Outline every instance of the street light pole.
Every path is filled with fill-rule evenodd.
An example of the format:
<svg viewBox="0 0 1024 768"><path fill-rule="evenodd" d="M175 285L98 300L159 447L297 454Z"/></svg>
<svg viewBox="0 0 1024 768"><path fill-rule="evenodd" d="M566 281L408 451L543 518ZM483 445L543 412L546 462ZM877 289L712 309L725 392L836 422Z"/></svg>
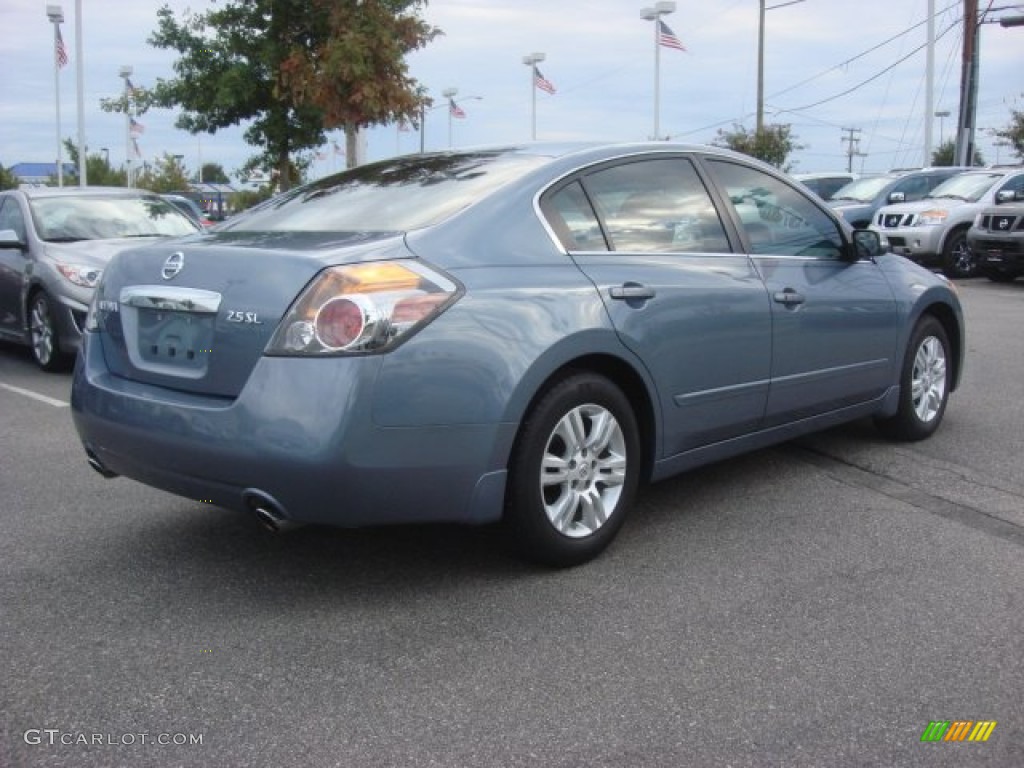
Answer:
<svg viewBox="0 0 1024 768"><path fill-rule="evenodd" d="M675 12L676 3L664 0L658 2L652 7L641 9L641 17L646 20L653 21L654 33L655 68L654 79L654 127L653 140L660 140L660 32L659 27L660 17Z"/></svg>
<svg viewBox="0 0 1024 768"><path fill-rule="evenodd" d="M944 145L944 118L949 117L951 113L949 110L939 110L934 112L934 116L940 118L940 146ZM930 158L928 163L930 165Z"/></svg>
<svg viewBox="0 0 1024 768"><path fill-rule="evenodd" d="M764 126L764 50L765 28L765 17L766 11L804 2L804 0L789 0L785 2L781 2L773 6L766 7L765 0L759 0L758 52L757 93L756 118L756 132L760 135Z"/></svg>
<svg viewBox="0 0 1024 768"><path fill-rule="evenodd" d="M536 64L545 60L545 54L541 52L535 52L522 58L523 64L530 67L531 112L531 139L535 141L536 137Z"/></svg>
<svg viewBox="0 0 1024 768"><path fill-rule="evenodd" d="M63 157L61 139L61 120L59 74L61 66L58 56L58 46L60 38L59 25L64 19L61 5L47 5L46 10L49 20L53 23L54 31L54 68L55 88L57 156L56 169L59 188L63 186Z"/></svg>

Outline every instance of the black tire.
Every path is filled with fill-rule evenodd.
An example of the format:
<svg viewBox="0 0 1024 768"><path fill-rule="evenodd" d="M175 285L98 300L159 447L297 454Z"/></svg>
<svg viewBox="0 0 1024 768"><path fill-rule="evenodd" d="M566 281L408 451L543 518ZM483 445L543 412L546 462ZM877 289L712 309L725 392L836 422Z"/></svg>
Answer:
<svg viewBox="0 0 1024 768"><path fill-rule="evenodd" d="M984 273L989 280L999 283L1006 283L1014 281L1018 277L1019 273L1012 271L1008 271L996 269L987 269Z"/></svg>
<svg viewBox="0 0 1024 768"><path fill-rule="evenodd" d="M911 336L901 371L899 405L897 413L893 417L876 419L876 423L881 432L891 439L903 441L919 441L931 436L938 428L943 418L948 401L952 378L952 358L950 346L945 330L935 317L925 316L919 320Z"/></svg>
<svg viewBox="0 0 1024 768"><path fill-rule="evenodd" d="M637 420L627 398L611 381L595 373L579 372L557 382L536 402L523 423L511 456L503 527L510 544L525 558L556 567L567 567L584 563L601 553L620 530L635 497L642 460Z"/></svg>
<svg viewBox="0 0 1024 768"><path fill-rule="evenodd" d="M40 290L33 294L29 306L29 329L31 350L34 360L41 369L48 372L62 371L68 369L68 359L62 348L50 298L45 291Z"/></svg>
<svg viewBox="0 0 1024 768"><path fill-rule="evenodd" d="M943 247L942 260L943 272L948 278L960 279L974 277L978 272L978 262L967 240L967 229L961 228L950 233Z"/></svg>

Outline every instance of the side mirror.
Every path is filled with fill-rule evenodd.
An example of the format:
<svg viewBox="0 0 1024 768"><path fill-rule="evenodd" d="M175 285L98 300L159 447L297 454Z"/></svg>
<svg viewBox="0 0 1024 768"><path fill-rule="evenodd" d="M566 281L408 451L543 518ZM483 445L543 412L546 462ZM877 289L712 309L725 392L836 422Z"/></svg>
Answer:
<svg viewBox="0 0 1024 768"><path fill-rule="evenodd" d="M1018 201L1024 199L1024 194L1018 191L1006 190L1000 190L996 195L995 202L999 204Z"/></svg>
<svg viewBox="0 0 1024 768"><path fill-rule="evenodd" d="M0 230L0 248L17 249L22 249L25 247L25 243L20 240L16 232L11 229Z"/></svg>
<svg viewBox="0 0 1024 768"><path fill-rule="evenodd" d="M904 192L891 192L888 197L888 203L893 204L906 202L906 196Z"/></svg>
<svg viewBox="0 0 1024 768"><path fill-rule="evenodd" d="M878 233L872 230L864 229L855 229L852 234L853 246L853 260L870 259L881 255L887 252L888 247L882 245L880 237Z"/></svg>

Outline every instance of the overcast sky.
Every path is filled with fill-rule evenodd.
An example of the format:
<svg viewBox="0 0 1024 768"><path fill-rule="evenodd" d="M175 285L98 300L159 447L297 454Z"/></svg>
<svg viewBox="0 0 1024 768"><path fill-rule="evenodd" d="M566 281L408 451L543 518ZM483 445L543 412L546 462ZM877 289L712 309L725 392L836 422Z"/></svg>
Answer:
<svg viewBox="0 0 1024 768"><path fill-rule="evenodd" d="M453 87L467 118L450 122L454 147L530 139L530 73L521 58L535 51L547 54L539 69L558 91L553 95L537 91L537 139L645 140L654 132L654 26L640 17L644 0L431 0L423 17L445 33L409 59L411 73L440 103L442 90ZM859 129L861 157L854 159L854 170L876 171L923 162L927 0L805 0L767 12L765 56L766 122L790 123L802 149L793 156L795 171L836 170L847 166L844 128ZM753 129L756 106L758 0L679 0L676 12L663 18L687 48L687 52L661 47L661 132L679 140L706 144L737 122ZM44 0L0 0L0 165L56 159L56 126L52 31ZM150 0L82 0L85 126L89 149L108 148L112 165L125 162L124 118L99 110L99 99L118 95L120 65L133 66L132 83L142 87L172 76L173 55L147 45L161 2ZM1007 148L998 148L984 129L1008 125L1011 107L1024 110L1024 27L982 26L977 143L988 162L1012 160ZM139 118L146 130L138 139L144 161L180 153L189 172L201 161L220 163L231 176L253 152L237 127L197 138L174 128L175 112L155 109ZM934 142L954 131L959 99L962 0L936 0L935 110L950 110L951 117L934 121ZM72 62L60 72L61 136L77 137L75 2L63 0L63 36ZM368 159L418 151L420 135L391 126L369 130ZM445 149L449 142L449 115L444 107L427 113L425 137L426 149ZM311 169L313 177L341 168L342 160L330 152ZM208 9L210 0L168 0L175 11ZM1024 12L1021 5L988 17ZM991 7L1013 6L1006 0Z"/></svg>

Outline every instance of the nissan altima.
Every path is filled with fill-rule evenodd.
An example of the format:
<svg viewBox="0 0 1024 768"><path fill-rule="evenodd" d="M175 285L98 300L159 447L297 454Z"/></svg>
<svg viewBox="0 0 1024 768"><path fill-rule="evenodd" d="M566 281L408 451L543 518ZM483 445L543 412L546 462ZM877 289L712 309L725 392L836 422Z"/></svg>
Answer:
<svg viewBox="0 0 1024 768"><path fill-rule="evenodd" d="M599 554L621 529L639 486L693 467L855 419L870 417L892 439L921 440L937 430L962 372L965 342L961 307L951 282L883 249L875 232L853 230L799 184L750 158L716 148L658 143L602 146L532 144L400 157L347 171L286 192L209 232L120 254L103 270L87 320L71 391L74 420L91 466L109 477L122 475L198 501L251 513L272 529L303 523L352 526L432 522L497 523L522 556L557 566L577 565Z"/></svg>

